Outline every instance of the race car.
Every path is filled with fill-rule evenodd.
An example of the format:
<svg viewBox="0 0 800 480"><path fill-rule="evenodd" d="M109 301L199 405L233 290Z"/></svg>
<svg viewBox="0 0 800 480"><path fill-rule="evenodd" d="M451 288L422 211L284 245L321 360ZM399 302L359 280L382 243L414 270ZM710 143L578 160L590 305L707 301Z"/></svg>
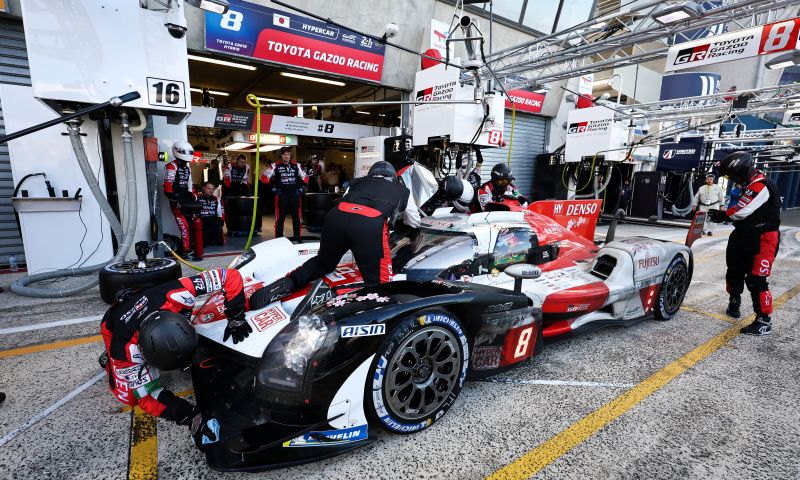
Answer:
<svg viewBox="0 0 800 480"><path fill-rule="evenodd" d="M360 276L351 259L345 258L335 272L262 309L246 314L254 332L241 343L224 342L220 299L212 298L197 308L194 317L201 343L192 368L196 399L204 414L219 419L222 439L205 451L209 465L216 470L260 471L330 457L374 440L378 428L397 433L413 433L434 424L454 403L465 380L487 376L512 368L540 353L546 339L552 341L606 325L629 325L651 318L669 320L680 307L692 276L692 253L686 245L640 237L612 241L598 248L592 240L599 207L597 200L546 203L537 202L529 208L464 215L441 211L425 219L420 229L397 233L391 244L396 281L378 286L360 288ZM281 238L267 241L242 254L234 263L248 282L250 291L291 271L316 252L319 243Z"/></svg>

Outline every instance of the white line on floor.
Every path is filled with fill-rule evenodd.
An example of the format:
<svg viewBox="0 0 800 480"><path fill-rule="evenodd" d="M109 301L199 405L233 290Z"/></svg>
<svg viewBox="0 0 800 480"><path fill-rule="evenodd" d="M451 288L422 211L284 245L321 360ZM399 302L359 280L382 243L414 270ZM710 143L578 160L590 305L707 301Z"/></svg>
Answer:
<svg viewBox="0 0 800 480"><path fill-rule="evenodd" d="M0 446L4 445L26 430L46 417L58 408L66 403L79 394L93 385L107 374L103 372L97 375L50 406L46 409L30 419L24 424L18 427L0 439Z"/></svg>
<svg viewBox="0 0 800 480"><path fill-rule="evenodd" d="M0 329L0 335L24 332L55 327L98 321L102 319L103 315L94 315L96 316L85 317L51 322L13 327L2 329Z"/></svg>
<svg viewBox="0 0 800 480"><path fill-rule="evenodd" d="M572 381L548 380L503 379L501 378L490 378L483 381L496 383L511 384L542 385L569 386L600 387L625 388L631 388L636 384L622 383L612 383L594 382Z"/></svg>

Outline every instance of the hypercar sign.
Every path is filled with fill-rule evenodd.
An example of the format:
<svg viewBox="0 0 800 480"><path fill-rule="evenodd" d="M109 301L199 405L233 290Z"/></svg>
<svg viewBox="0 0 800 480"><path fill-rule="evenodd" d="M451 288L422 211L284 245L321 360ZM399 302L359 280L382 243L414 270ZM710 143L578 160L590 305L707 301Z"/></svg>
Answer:
<svg viewBox="0 0 800 480"><path fill-rule="evenodd" d="M380 83L384 57L385 45L349 30L304 17L239 0L230 0L230 9L222 16L210 12L206 12L206 49L234 55L250 57L278 64L289 65Z"/></svg>
<svg viewBox="0 0 800 480"><path fill-rule="evenodd" d="M792 19L728 33L691 42L681 43L671 47L668 53L665 70L672 71L713 64L750 57L786 51L795 50L798 45L798 33L800 33L800 18Z"/></svg>

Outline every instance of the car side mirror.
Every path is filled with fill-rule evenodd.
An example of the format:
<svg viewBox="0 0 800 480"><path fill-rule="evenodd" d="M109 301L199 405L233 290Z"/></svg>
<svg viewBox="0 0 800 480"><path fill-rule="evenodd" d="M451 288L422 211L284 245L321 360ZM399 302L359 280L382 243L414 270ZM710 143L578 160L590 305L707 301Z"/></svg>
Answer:
<svg viewBox="0 0 800 480"><path fill-rule="evenodd" d="M515 279L514 291L518 293L521 292L522 280L525 279L534 279L539 278L542 272L539 267L532 265L522 263L524 264L515 264L508 267L504 270L504 273Z"/></svg>

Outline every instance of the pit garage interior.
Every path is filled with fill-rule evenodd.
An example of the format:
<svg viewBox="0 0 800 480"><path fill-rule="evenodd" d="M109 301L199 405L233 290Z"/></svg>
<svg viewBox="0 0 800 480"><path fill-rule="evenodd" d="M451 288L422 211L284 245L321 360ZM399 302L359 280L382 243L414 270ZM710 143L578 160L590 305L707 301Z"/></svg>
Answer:
<svg viewBox="0 0 800 480"><path fill-rule="evenodd" d="M651 478L800 479L800 381L796 375L800 337L800 6L789 0L617 1L444 0L352 2L209 0L62 0L0 0L0 417L0 478L150 479L161 478L456 478L460 479ZM290 273L326 241L321 224L379 159L392 163L411 192L406 208L421 213L418 227L400 210L389 237L395 280L359 290L358 264L349 253L324 279L245 315L251 337L236 345L223 334L225 303L200 294L186 312L200 340L190 365L160 373L160 386L199 408L197 422L218 421L217 441L196 446L191 429L116 400L108 371L97 363L105 349L100 326L128 271L134 288L160 268L159 282L233 267L243 273L246 295ZM729 247L746 226L732 218L706 224L702 210L735 208L747 193L719 171L726 156L745 151L777 197L776 255L769 259L770 335L743 335L757 317L746 285L738 319L727 314L726 270L742 261ZM181 249L181 232L162 184L177 141L192 146L188 180L198 190L209 180L223 203L234 201L222 225L223 244L204 247L199 217L189 217L191 254ZM393 409L416 398L403 396L393 354L420 332L464 338L459 357L464 375L443 374L434 354L421 353L409 377L419 391L441 384L433 412ZM320 189L304 188L300 238L275 238L275 185L258 179L281 161L283 147L304 170L314 154L320 161ZM485 185L498 164L510 167L516 192L491 198L484 212L478 199L460 211L455 197L426 213L433 191L445 192L447 180L477 174ZM299 338L313 346L300 370L328 367L321 352L343 352L333 373L301 375L302 397L286 387L263 390L263 370L277 357L290 373ZM251 183L247 194L224 194L224 168L243 154ZM423 298L430 303L396 318L389 312ZM333 388L314 379L340 378ZM472 332L473 313L484 325ZM315 343L314 328L328 343ZM294 233L288 216L283 234Z"/></svg>

